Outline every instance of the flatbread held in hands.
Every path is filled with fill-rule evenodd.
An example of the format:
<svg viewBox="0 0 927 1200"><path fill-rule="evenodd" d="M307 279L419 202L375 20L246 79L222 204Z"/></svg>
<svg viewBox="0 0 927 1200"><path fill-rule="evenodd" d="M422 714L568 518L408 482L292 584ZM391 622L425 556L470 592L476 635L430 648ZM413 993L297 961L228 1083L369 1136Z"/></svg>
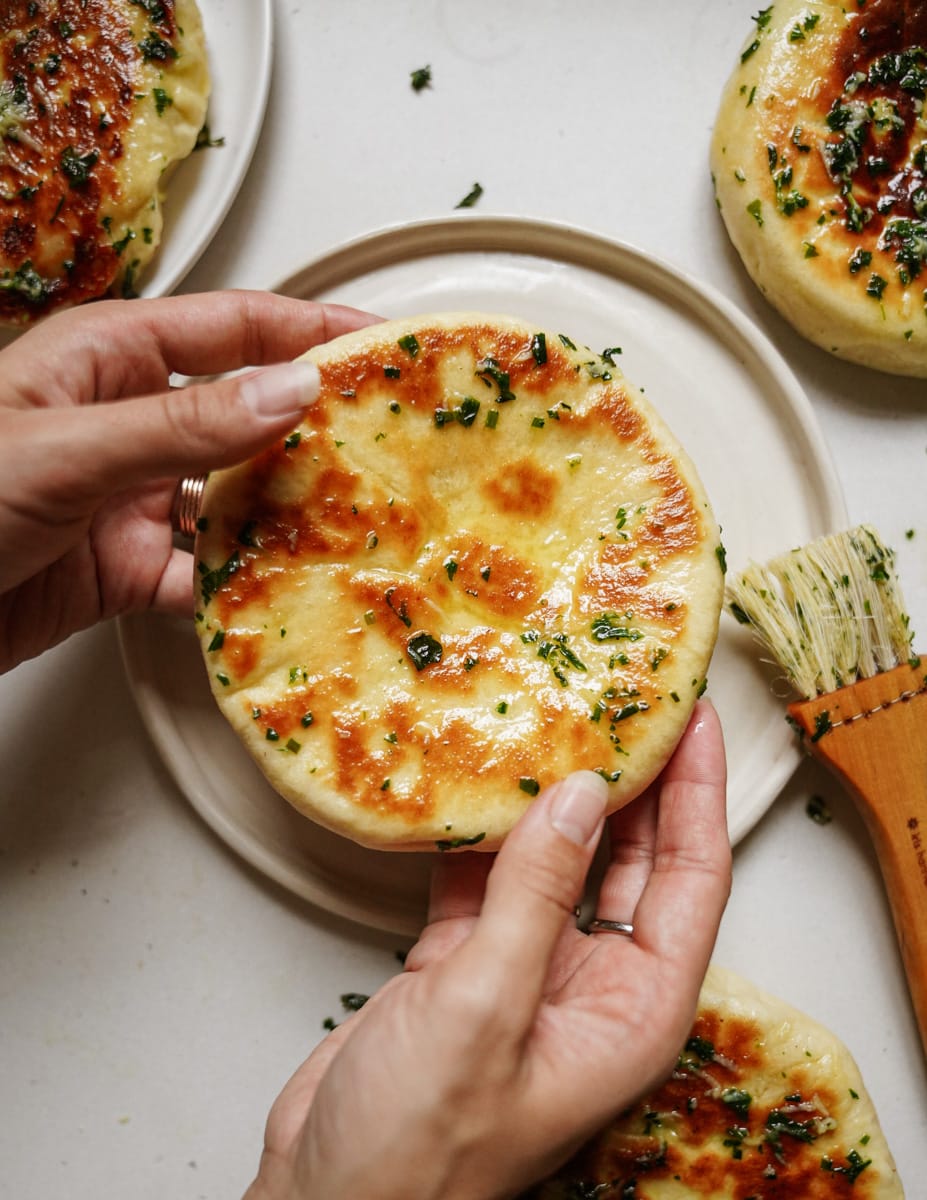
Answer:
<svg viewBox="0 0 927 1200"><path fill-rule="evenodd" d="M594 769L609 781L613 810L641 791L670 757L702 689L716 636L723 588L723 552L709 502L690 461L649 402L621 375L615 348L595 352L565 336L506 317L464 313L419 316L371 326L308 352L321 371L322 393L295 431L254 460L208 479L196 545L197 625L215 701L277 791L314 821L368 846L395 849L495 848L540 789L578 768Z"/></svg>
<svg viewBox="0 0 927 1200"><path fill-rule="evenodd" d="M718 204L731 239L752 279L775 308L805 337L835 355L861 365L903 375L927 376L927 4L888 0L865 2L779 0L755 15L755 24L723 93L711 145L710 160Z"/></svg>

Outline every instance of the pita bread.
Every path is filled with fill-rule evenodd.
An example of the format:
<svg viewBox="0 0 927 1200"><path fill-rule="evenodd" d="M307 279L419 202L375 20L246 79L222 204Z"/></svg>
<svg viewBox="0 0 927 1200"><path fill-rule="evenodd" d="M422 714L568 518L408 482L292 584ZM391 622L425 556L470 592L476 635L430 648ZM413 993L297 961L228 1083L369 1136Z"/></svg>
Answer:
<svg viewBox="0 0 927 1200"><path fill-rule="evenodd" d="M693 1029L671 1078L596 1135L558 1174L527 1193L521 1200L722 1200L838 1200L903 1200L903 1189L871 1099L849 1050L826 1028L732 972L714 966L708 971Z"/></svg>
<svg viewBox="0 0 927 1200"><path fill-rule="evenodd" d="M560 335L506 317L445 313L384 323L338 339L306 355L320 367L323 394L294 433L249 464L213 475L206 486L197 546L199 636L216 701L276 790L308 817L365 845L399 849L495 848L540 788L581 767L597 770L610 781L612 809L639 792L666 762L702 689L717 630L723 585L718 529L696 473L680 446L645 398L620 375L614 352L596 353Z"/></svg>
<svg viewBox="0 0 927 1200"><path fill-rule="evenodd" d="M25 324L52 310L105 295L132 296L161 239L163 191L173 165L192 151L205 120L210 84L202 24L195 0L62 0L58 3L5 0L0 25L0 322Z"/></svg>
<svg viewBox="0 0 927 1200"><path fill-rule="evenodd" d="M927 5L885 0L848 4L827 0L810 5L794 0L778 1L755 16L755 25L722 96L711 146L711 167L722 218L749 274L771 303L806 338L843 359L889 372L927 378L927 88Z"/></svg>

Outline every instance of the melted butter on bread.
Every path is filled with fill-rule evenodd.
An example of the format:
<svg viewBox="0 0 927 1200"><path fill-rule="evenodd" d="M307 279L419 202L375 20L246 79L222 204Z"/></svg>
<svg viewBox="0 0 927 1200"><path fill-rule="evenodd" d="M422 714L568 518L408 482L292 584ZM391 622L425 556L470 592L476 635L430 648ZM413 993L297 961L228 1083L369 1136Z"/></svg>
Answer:
<svg viewBox="0 0 927 1200"><path fill-rule="evenodd" d="M702 687L717 631L723 581L717 527L694 468L655 412L608 358L508 318L455 313L384 323L309 352L321 371L322 392L297 431L251 462L209 479L197 543L200 637L216 700L276 789L308 816L367 845L432 850L436 844L496 846L539 789L581 766L600 771L610 782L613 809L641 790L667 761Z"/></svg>
<svg viewBox="0 0 927 1200"><path fill-rule="evenodd" d="M195 0L9 0L0 17L0 321L20 325L55 309L109 294L130 296L161 241L163 191L173 166L193 149L205 118L210 86L202 26Z"/></svg>
<svg viewBox="0 0 927 1200"><path fill-rule="evenodd" d="M927 30L927 6L894 0L871 0L863 6L825 0L810 6L795 0L783 0L761 11L722 96L711 145L711 168L722 217L749 274L774 306L807 338L842 358L884 371L927 377Z"/></svg>

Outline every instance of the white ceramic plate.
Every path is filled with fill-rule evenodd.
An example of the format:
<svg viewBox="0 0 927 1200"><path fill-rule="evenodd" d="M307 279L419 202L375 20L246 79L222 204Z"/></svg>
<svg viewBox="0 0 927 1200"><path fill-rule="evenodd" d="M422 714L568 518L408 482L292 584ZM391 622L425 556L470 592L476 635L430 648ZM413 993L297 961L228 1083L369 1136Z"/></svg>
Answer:
<svg viewBox="0 0 927 1200"><path fill-rule="evenodd" d="M206 35L212 81L212 91L207 119L213 139L224 139L223 145L196 151L179 165L169 182L164 207L164 227L160 249L141 280L140 295L150 297L171 294L196 263L219 228L235 198L248 169L262 127L271 78L273 45L272 0L198 0Z"/></svg>
<svg viewBox="0 0 927 1200"><path fill-rule="evenodd" d="M731 568L770 556L847 525L842 494L810 406L789 369L762 334L723 298L641 251L568 227L518 219L467 215L386 229L344 246L289 278L277 291L347 303L390 317L430 311L472 309L514 314L594 347L622 346L621 367L657 406L693 457L714 504ZM312 825L272 792L214 706L191 625L146 617L122 622L123 654L143 717L164 760L192 804L231 847L281 885L330 911L391 932L415 933L421 924L431 856L367 851ZM709 677L709 691L725 726L729 765L729 818L732 840L741 839L772 802L798 763L798 751L784 717L784 688L760 661L750 635L725 614Z"/></svg>

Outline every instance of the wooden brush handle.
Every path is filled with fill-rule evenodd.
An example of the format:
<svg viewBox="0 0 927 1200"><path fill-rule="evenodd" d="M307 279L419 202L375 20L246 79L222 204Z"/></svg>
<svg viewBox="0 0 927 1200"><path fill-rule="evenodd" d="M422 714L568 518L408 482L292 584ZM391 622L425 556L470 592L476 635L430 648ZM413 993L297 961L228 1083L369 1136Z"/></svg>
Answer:
<svg viewBox="0 0 927 1200"><path fill-rule="evenodd" d="M916 667L907 664L817 698L789 705L788 713L802 730L809 751L837 775L854 798L872 838L886 886L922 1043L927 1054L927 656Z"/></svg>

